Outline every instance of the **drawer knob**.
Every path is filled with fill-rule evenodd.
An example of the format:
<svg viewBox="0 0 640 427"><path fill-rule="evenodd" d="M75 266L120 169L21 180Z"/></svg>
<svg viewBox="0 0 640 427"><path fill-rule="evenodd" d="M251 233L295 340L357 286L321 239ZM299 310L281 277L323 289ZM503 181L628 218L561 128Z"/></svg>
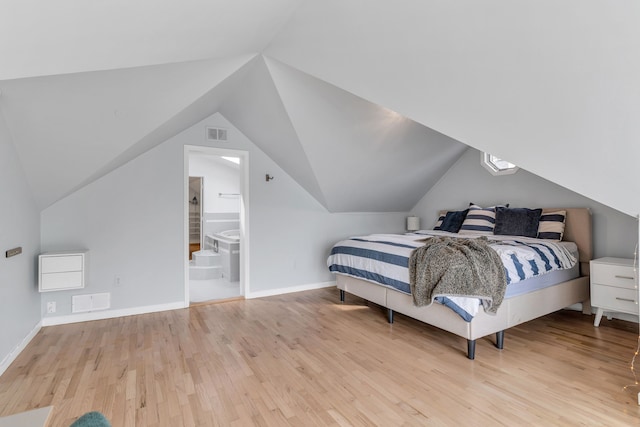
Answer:
<svg viewBox="0 0 640 427"><path fill-rule="evenodd" d="M615 278L626 279L633 280L636 278L632 276L615 275Z"/></svg>
<svg viewBox="0 0 640 427"><path fill-rule="evenodd" d="M636 303L636 301L632 299L623 298L619 297L616 297L616 300L624 301L628 302L632 302Z"/></svg>

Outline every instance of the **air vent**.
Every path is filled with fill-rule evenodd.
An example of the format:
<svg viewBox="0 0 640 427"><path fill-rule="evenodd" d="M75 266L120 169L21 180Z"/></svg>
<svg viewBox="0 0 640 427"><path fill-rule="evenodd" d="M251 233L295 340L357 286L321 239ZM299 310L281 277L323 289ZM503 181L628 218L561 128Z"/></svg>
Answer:
<svg viewBox="0 0 640 427"><path fill-rule="evenodd" d="M207 140L214 141L220 141L225 142L228 140L227 137L227 131L228 130L220 128L208 127L206 129L206 136Z"/></svg>
<svg viewBox="0 0 640 427"><path fill-rule="evenodd" d="M72 296L72 313L89 312L99 310L105 310L110 308L110 293L97 293L99 294L76 295Z"/></svg>

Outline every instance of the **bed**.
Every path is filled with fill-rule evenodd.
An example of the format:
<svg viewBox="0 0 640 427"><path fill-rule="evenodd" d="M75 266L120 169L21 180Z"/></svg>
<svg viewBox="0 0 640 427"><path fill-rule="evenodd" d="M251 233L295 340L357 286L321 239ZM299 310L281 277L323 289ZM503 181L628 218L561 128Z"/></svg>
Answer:
<svg viewBox="0 0 640 427"><path fill-rule="evenodd" d="M495 346L501 350L504 345L504 331L511 327L579 303L583 303L583 312L590 312L589 297L589 262L592 257L592 237L591 214L587 208L544 208L542 213L560 210L566 211L562 241L574 242L577 253L576 276L531 292L505 297L495 314L488 314L481 308L470 321L465 320L457 313L445 305L435 303L422 307L415 306L411 295L388 286L375 283L375 277L359 278L352 275L336 272L336 284L340 292L340 300L344 302L346 293L355 295L387 309L389 324L394 322L394 312L400 313L459 336L467 340L467 357L473 360L475 356L476 340L496 333Z"/></svg>

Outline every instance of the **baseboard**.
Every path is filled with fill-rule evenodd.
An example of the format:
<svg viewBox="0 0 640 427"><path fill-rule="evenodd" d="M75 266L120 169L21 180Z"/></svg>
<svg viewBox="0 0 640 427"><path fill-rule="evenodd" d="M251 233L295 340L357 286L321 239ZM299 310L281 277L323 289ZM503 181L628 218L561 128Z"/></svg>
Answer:
<svg viewBox="0 0 640 427"><path fill-rule="evenodd" d="M259 298L284 294L305 291L330 287L336 287L336 281L332 281L330 282L325 282L310 284L303 285L291 287L252 292L246 294L245 297L247 299Z"/></svg>
<svg viewBox="0 0 640 427"><path fill-rule="evenodd" d="M135 307L126 309L112 310L107 310L52 317L46 317L42 319L42 326L50 326L105 319L134 315L186 308L184 302L179 302L150 306ZM297 292L325 288L335 286L335 281L331 281L284 288L253 292L245 295L246 299L258 298Z"/></svg>
<svg viewBox="0 0 640 427"><path fill-rule="evenodd" d="M21 353L40 330L42 326L42 321L39 321L35 326L23 339L3 360L0 364L0 375L2 375L11 364L17 357Z"/></svg>
<svg viewBox="0 0 640 427"><path fill-rule="evenodd" d="M124 309L106 310L84 313L70 315L51 317L46 317L42 319L42 326L49 326L74 323L87 321L100 320L120 317L134 315L165 311L185 308L185 303L182 301L178 302L157 305L136 307Z"/></svg>

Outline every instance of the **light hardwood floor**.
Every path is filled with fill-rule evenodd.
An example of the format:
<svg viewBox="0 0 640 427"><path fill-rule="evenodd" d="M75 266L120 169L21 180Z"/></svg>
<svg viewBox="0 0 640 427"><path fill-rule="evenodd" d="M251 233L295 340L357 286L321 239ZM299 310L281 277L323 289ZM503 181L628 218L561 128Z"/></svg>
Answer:
<svg viewBox="0 0 640 427"><path fill-rule="evenodd" d="M637 390L624 391L622 387L635 381L629 367L637 342L637 325L621 321L604 321L600 329L592 326L593 317L576 312L559 312L509 330L505 337L505 349L499 352L488 338L479 340L475 362L465 358L466 341L398 314L393 325L387 324L384 310L351 295L340 305L337 290L332 288L258 299L197 306L181 310L43 328L0 379L0 416L52 405L51 426L67 426L81 414L94 410L103 412L115 426L291 426L502 425L560 425L615 426L640 424Z"/></svg>

